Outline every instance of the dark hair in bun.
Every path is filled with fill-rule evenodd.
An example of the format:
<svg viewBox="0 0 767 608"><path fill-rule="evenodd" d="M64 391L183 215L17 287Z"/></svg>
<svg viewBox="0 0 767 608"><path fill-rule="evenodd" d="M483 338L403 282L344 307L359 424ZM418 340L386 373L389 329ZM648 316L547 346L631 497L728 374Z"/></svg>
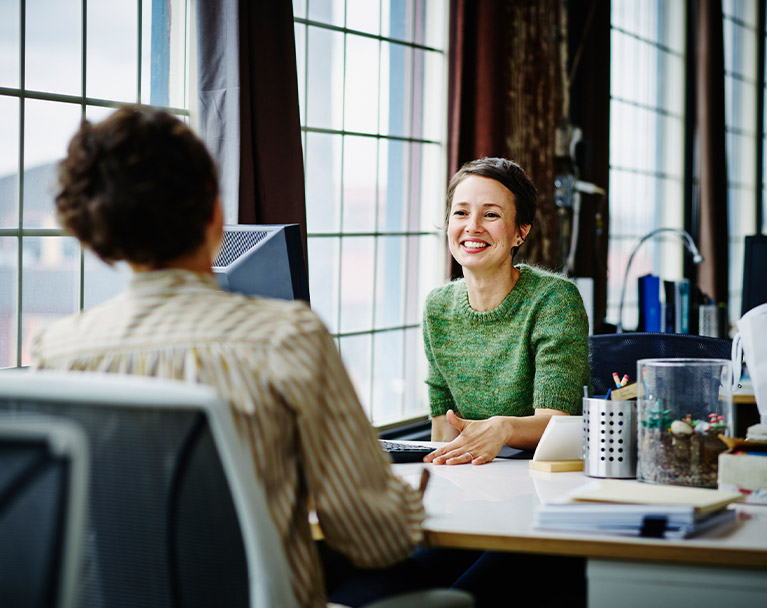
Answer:
<svg viewBox="0 0 767 608"><path fill-rule="evenodd" d="M212 217L219 191L217 169L203 142L180 120L165 112L143 107L127 107L118 110L102 122L95 124L85 121L70 143L67 155L59 165L59 191L55 198L58 218L62 226L109 264L121 260L159 267L165 262L194 250L205 242L205 229Z"/></svg>

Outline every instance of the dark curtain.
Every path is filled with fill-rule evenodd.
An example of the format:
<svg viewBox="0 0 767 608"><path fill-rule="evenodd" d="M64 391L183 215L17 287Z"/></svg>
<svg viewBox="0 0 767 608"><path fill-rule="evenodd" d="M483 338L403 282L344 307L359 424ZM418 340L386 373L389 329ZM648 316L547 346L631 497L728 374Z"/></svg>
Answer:
<svg viewBox="0 0 767 608"><path fill-rule="evenodd" d="M576 158L580 179L608 190L609 174L610 61L610 4L599 0L591 0L587 6L584 2L568 3L569 74L570 94L570 114L572 123L582 129L583 139ZM592 277L594 281L594 333L604 333L607 296L607 264L609 213L608 196L581 195L581 211L574 274L579 277Z"/></svg>
<svg viewBox="0 0 767 608"><path fill-rule="evenodd" d="M450 10L449 98L448 171L451 176L466 162L485 156L504 156L507 152L506 113L509 79L508 51L510 47L507 36L510 6L508 0L490 0L483 2L468 0L452 0Z"/></svg>
<svg viewBox="0 0 767 608"><path fill-rule="evenodd" d="M450 21L448 171L451 176L463 163L484 156L501 156L517 161L528 173L539 191L538 215L531 236L519 254L529 261L551 266L555 265L558 225L553 188L555 170L554 147L555 128L562 111L562 80L559 67L560 53L558 34L561 16L561 3L557 0L530 2L526 0L451 0ZM451 260L451 277L461 276L461 268Z"/></svg>
<svg viewBox="0 0 767 608"><path fill-rule="evenodd" d="M720 0L697 0L696 84L696 123L698 148L699 218L700 233L698 237L699 248L705 260L698 268L698 283L702 291L712 297L716 303L727 303L729 278L727 191L727 178L725 136L724 59L722 10Z"/></svg>
<svg viewBox="0 0 767 608"><path fill-rule="evenodd" d="M493 157L507 157L506 109L509 77L507 28L509 7L507 0L488 0L480 3L470 0L450 0L450 35L448 101L448 176L452 176L464 163L484 156ZM450 257L449 274L453 278L463 275L460 266Z"/></svg>
<svg viewBox="0 0 767 608"><path fill-rule="evenodd" d="M295 223L300 224L306 253L306 216L292 4L288 2L251 2L247 0L224 0L214 3L197 1L199 118L200 132L220 166L223 198L227 222L272 224Z"/></svg>

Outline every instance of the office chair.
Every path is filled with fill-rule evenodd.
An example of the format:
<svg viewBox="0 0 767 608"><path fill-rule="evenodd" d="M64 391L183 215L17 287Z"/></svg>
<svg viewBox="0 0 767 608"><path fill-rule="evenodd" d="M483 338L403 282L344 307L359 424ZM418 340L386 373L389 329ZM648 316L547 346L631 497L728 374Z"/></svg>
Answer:
<svg viewBox="0 0 767 608"><path fill-rule="evenodd" d="M77 600L77 587L82 559L87 492L87 443L81 428L66 419L41 417L20 418L0 416L0 604L17 608L75 608Z"/></svg>
<svg viewBox="0 0 767 608"><path fill-rule="evenodd" d="M21 372L11 371L0 374L0 410L18 414L33 412L61 415L81 423L90 442L91 466L88 529L80 606L114 608L197 607L224 606L228 608L273 606L279 608L295 606L286 556L269 514L264 492L253 470L252 462L241 447L228 406L211 387L143 377L93 373ZM377 603L375 608L403 606L408 597L419 598L418 608L433 606L472 608L472 598L462 592L435 589Z"/></svg>
<svg viewBox="0 0 767 608"><path fill-rule="evenodd" d="M263 490L240 446L228 407L210 387L137 377L83 373L25 372L8 371L0 375L0 410L20 416L31 412L63 416L81 424L90 444L90 482L85 560L82 572L80 606L109 608L227 606L294 606L285 557L267 511Z"/></svg>
<svg viewBox="0 0 767 608"><path fill-rule="evenodd" d="M592 389L594 395L605 395L608 390L615 387L612 375L614 371L622 378L624 374L629 374L629 382L637 381L637 360L649 358L700 358L731 359L731 341L727 340L703 336L680 334L654 333L621 333L617 334L594 335L589 338Z"/></svg>

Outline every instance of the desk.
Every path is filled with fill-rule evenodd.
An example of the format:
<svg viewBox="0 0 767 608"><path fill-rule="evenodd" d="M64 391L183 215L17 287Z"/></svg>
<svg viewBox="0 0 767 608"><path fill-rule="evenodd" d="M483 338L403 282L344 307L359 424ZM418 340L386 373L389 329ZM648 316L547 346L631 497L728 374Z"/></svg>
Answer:
<svg viewBox="0 0 767 608"><path fill-rule="evenodd" d="M539 531L532 529L533 516L540 504L574 489L588 480L582 472L552 473L529 470L528 461L498 460L485 465L429 466L432 474L425 496L428 517L425 523L427 545L433 546L586 557L590 608L668 606L720 607L727 605L767 605L767 507L738 505L741 520L735 528L719 535L676 541ZM417 486L423 464L400 464L393 466L398 475Z"/></svg>

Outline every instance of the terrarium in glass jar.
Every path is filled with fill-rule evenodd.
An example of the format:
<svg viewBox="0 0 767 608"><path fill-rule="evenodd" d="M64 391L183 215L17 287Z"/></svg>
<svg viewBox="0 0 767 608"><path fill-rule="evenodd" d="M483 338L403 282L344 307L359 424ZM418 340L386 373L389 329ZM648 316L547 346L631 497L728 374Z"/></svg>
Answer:
<svg viewBox="0 0 767 608"><path fill-rule="evenodd" d="M714 359L644 359L637 362L638 392L638 448L637 479L646 482L688 486L717 487L718 455L727 448L720 436L729 436L732 428L732 369L730 360Z"/></svg>

